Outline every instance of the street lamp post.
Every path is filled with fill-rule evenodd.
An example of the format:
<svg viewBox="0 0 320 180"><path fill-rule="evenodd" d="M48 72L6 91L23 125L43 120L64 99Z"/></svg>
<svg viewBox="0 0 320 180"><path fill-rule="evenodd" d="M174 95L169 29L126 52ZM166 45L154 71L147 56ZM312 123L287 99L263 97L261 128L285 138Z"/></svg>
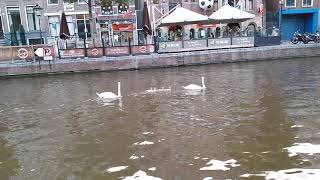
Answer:
<svg viewBox="0 0 320 180"><path fill-rule="evenodd" d="M33 9L35 13L38 18L39 28L39 30L41 42L42 45L44 43L43 40L41 28L41 17L43 9L42 7L41 7L37 4Z"/></svg>
<svg viewBox="0 0 320 180"><path fill-rule="evenodd" d="M279 24L280 38L282 35L282 10L283 4L282 0L280 0L279 3L280 7L279 16Z"/></svg>

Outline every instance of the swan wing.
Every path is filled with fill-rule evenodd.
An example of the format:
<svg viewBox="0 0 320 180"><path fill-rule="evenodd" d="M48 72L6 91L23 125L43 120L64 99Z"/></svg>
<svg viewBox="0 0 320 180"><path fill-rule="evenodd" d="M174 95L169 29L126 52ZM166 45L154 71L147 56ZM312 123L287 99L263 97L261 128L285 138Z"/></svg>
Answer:
<svg viewBox="0 0 320 180"><path fill-rule="evenodd" d="M201 90L202 88L202 87L194 84L190 84L190 85L183 87L184 89L189 90Z"/></svg>
<svg viewBox="0 0 320 180"><path fill-rule="evenodd" d="M119 97L115 94L111 92L104 92L102 93L95 93L101 98L105 98L112 99L117 98Z"/></svg>

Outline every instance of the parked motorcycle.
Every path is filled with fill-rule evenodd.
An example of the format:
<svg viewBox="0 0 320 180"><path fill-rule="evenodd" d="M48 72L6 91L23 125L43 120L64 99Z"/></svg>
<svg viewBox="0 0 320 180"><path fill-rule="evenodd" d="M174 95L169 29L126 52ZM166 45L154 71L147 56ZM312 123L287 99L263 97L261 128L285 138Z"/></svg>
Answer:
<svg viewBox="0 0 320 180"><path fill-rule="evenodd" d="M316 42L314 43L319 43L320 41L320 35L318 31L317 32L313 34L311 33L305 33L304 37L305 36L306 43L304 44L306 44L311 41Z"/></svg>
<svg viewBox="0 0 320 180"><path fill-rule="evenodd" d="M309 42L306 40L306 37L308 36L303 35L300 33L298 32L300 31L296 31L294 34L292 39L291 40L292 43L295 44L296 44L300 41L301 41L306 44Z"/></svg>

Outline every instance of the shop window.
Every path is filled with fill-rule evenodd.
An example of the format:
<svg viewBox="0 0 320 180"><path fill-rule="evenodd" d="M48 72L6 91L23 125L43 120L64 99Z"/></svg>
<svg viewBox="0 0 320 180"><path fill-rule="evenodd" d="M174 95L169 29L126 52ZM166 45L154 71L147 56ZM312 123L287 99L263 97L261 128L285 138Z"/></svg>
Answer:
<svg viewBox="0 0 320 180"><path fill-rule="evenodd" d="M234 0L228 0L228 4L231 6L235 6L235 4Z"/></svg>
<svg viewBox="0 0 320 180"><path fill-rule="evenodd" d="M295 7L296 2L294 1L296 0L286 0L285 2L285 6L288 7Z"/></svg>
<svg viewBox="0 0 320 180"><path fill-rule="evenodd" d="M48 0L48 4L58 4L58 1L60 0Z"/></svg>
<svg viewBox="0 0 320 180"><path fill-rule="evenodd" d="M208 28L207 33L208 31L208 37L210 38L214 38L214 33L213 33L211 28Z"/></svg>
<svg viewBox="0 0 320 180"><path fill-rule="evenodd" d="M221 31L220 27L217 27L215 33L215 37L218 38L220 37L220 31Z"/></svg>
<svg viewBox="0 0 320 180"><path fill-rule="evenodd" d="M198 32L198 38L202 39L205 38L206 33L205 30L206 29L200 28Z"/></svg>
<svg viewBox="0 0 320 180"><path fill-rule="evenodd" d="M30 31L37 30L41 29L39 27L40 16L36 16L35 12L33 8L35 7L33 6L27 6L26 9L27 17L28 27Z"/></svg>
<svg viewBox="0 0 320 180"><path fill-rule="evenodd" d="M194 29L190 29L189 37L190 39L194 39L195 37L195 30Z"/></svg>
<svg viewBox="0 0 320 180"><path fill-rule="evenodd" d="M304 8L306 6L313 6L313 0L303 0L303 4Z"/></svg>
<svg viewBox="0 0 320 180"><path fill-rule="evenodd" d="M255 32L255 25L254 24L250 24L249 26L248 24L247 31L247 35L249 36L253 36Z"/></svg>

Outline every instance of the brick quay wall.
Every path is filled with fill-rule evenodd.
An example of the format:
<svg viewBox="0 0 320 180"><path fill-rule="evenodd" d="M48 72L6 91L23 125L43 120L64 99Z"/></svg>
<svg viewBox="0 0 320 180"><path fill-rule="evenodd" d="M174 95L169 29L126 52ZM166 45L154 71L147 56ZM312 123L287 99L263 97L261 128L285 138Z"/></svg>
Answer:
<svg viewBox="0 0 320 180"><path fill-rule="evenodd" d="M285 44L287 45L272 46L245 48L198 51L175 53L158 54L156 53L148 55L112 57L107 57L96 59L92 58L78 59L59 59L50 63L46 61L36 62L15 62L5 61L0 63L0 76L3 77L7 76L28 75L49 74L82 72L99 71L129 70L133 70L151 68L174 67L182 66L208 64L221 63L231 63L249 61L272 60L276 60L296 58L319 57L320 55L320 44L297 44L299 45Z"/></svg>

